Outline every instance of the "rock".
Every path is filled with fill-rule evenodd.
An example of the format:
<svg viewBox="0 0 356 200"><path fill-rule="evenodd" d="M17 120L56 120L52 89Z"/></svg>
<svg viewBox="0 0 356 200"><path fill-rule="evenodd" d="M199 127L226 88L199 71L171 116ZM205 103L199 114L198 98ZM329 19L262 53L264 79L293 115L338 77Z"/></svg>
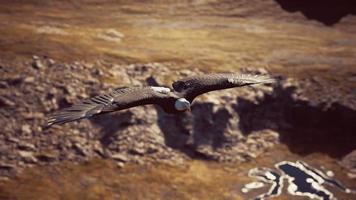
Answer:
<svg viewBox="0 0 356 200"><path fill-rule="evenodd" d="M11 100L3 96L0 96L0 107L14 107L16 104Z"/></svg>
<svg viewBox="0 0 356 200"><path fill-rule="evenodd" d="M0 81L0 88L7 88L8 86L7 82L3 81Z"/></svg>
<svg viewBox="0 0 356 200"><path fill-rule="evenodd" d="M124 34L114 29L108 29L103 32L108 36L116 38L123 38L124 36Z"/></svg>
<svg viewBox="0 0 356 200"><path fill-rule="evenodd" d="M134 149L130 149L129 153L136 155L141 155L141 156L145 154L146 150L145 152L145 149L141 148L132 148Z"/></svg>
<svg viewBox="0 0 356 200"><path fill-rule="evenodd" d="M4 177L0 177L0 180L1 182L10 180L10 178L5 176Z"/></svg>
<svg viewBox="0 0 356 200"><path fill-rule="evenodd" d="M55 154L48 152L44 153L41 153L37 155L36 156L37 159L44 162L52 162L56 160L57 156Z"/></svg>
<svg viewBox="0 0 356 200"><path fill-rule="evenodd" d="M19 155L23 160L26 163L37 163L38 160L35 157L32 152L24 151L19 151Z"/></svg>
<svg viewBox="0 0 356 200"><path fill-rule="evenodd" d="M150 144L148 146L147 153L150 154L158 152L160 150L156 145Z"/></svg>
<svg viewBox="0 0 356 200"><path fill-rule="evenodd" d="M28 151L19 151L18 154L19 152L19 156L24 157L28 157L33 156L33 153Z"/></svg>
<svg viewBox="0 0 356 200"><path fill-rule="evenodd" d="M52 59L48 59L49 66L50 65L54 65L55 63L56 62Z"/></svg>
<svg viewBox="0 0 356 200"><path fill-rule="evenodd" d="M246 68L245 68L241 71L244 73L260 74L268 74L268 71L264 68L260 68L248 67Z"/></svg>
<svg viewBox="0 0 356 200"><path fill-rule="evenodd" d="M125 164L122 162L117 162L116 165L118 168L123 168Z"/></svg>
<svg viewBox="0 0 356 200"><path fill-rule="evenodd" d="M40 112L25 112L21 114L23 115L22 116L26 119L42 119L44 118L44 114Z"/></svg>
<svg viewBox="0 0 356 200"><path fill-rule="evenodd" d="M8 141L16 144L20 142L21 141L17 138L13 137L9 136L11 137L7 137L6 140Z"/></svg>
<svg viewBox="0 0 356 200"><path fill-rule="evenodd" d="M43 65L42 61L35 59L37 60L33 60L32 65L33 68L38 69L43 69L44 67L44 63Z"/></svg>
<svg viewBox="0 0 356 200"><path fill-rule="evenodd" d="M22 124L21 129L22 133L26 135L30 135L32 132L31 127L27 124L23 125Z"/></svg>
<svg viewBox="0 0 356 200"><path fill-rule="evenodd" d="M35 79L33 76L28 76L30 77L26 77L23 81L25 81L23 82L28 84L29 83L34 83Z"/></svg>
<svg viewBox="0 0 356 200"><path fill-rule="evenodd" d="M351 152L344 157L341 161L341 165L347 169L349 170L348 176L351 178L356 178L356 150L355 150Z"/></svg>
<svg viewBox="0 0 356 200"><path fill-rule="evenodd" d="M183 69L185 70L180 70L179 73L179 75L184 76L188 76L192 73L191 72L190 70Z"/></svg>
<svg viewBox="0 0 356 200"><path fill-rule="evenodd" d="M64 89L65 89L66 93L72 96L75 96L76 94L76 92L74 88L70 85L66 85Z"/></svg>
<svg viewBox="0 0 356 200"><path fill-rule="evenodd" d="M98 155L103 158L107 158L109 156L105 155L105 154L104 150L96 148L92 151L94 152Z"/></svg>
<svg viewBox="0 0 356 200"><path fill-rule="evenodd" d="M87 156L88 154L88 150L85 149L81 144L77 143L76 142L73 146L77 152L83 156Z"/></svg>
<svg viewBox="0 0 356 200"><path fill-rule="evenodd" d="M22 150L31 151L35 151L36 149L35 145L33 144L22 141L21 140L18 144L18 148Z"/></svg>
<svg viewBox="0 0 356 200"><path fill-rule="evenodd" d="M104 74L104 73L101 69L97 68L96 67L93 71L93 74L99 76L103 76Z"/></svg>
<svg viewBox="0 0 356 200"><path fill-rule="evenodd" d="M257 68L256 71L257 74L268 74L268 71L264 68Z"/></svg>
<svg viewBox="0 0 356 200"><path fill-rule="evenodd" d="M38 84L35 88L36 91L43 92L45 91L45 88L43 86L39 85Z"/></svg>
<svg viewBox="0 0 356 200"><path fill-rule="evenodd" d="M15 76L10 76L5 79L7 84L11 86L16 86L20 85L23 81L23 77L19 75Z"/></svg>
<svg viewBox="0 0 356 200"><path fill-rule="evenodd" d="M356 179L356 170L351 170L348 174L347 172L347 176L351 179Z"/></svg>
<svg viewBox="0 0 356 200"><path fill-rule="evenodd" d="M101 155L105 158L111 158L112 153L108 148L104 148L103 151L103 155Z"/></svg>
<svg viewBox="0 0 356 200"><path fill-rule="evenodd" d="M329 177L334 177L335 176L334 172L333 172L329 170L327 172L326 170L326 175Z"/></svg>
<svg viewBox="0 0 356 200"><path fill-rule="evenodd" d="M127 162L129 160L127 156L123 154L119 153L111 155L111 158L118 161Z"/></svg>
<svg viewBox="0 0 356 200"><path fill-rule="evenodd" d="M16 168L17 167L13 164L5 163L0 163L0 169L3 170L11 170Z"/></svg>

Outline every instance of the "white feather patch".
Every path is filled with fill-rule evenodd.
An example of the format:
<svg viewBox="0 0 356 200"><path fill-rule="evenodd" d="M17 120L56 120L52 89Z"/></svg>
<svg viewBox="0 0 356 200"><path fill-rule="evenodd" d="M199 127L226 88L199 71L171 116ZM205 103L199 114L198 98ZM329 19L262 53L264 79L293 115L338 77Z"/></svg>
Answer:
<svg viewBox="0 0 356 200"><path fill-rule="evenodd" d="M152 86L151 89L155 91L156 92L157 92L165 94L169 93L171 91L170 88L162 87L156 87Z"/></svg>

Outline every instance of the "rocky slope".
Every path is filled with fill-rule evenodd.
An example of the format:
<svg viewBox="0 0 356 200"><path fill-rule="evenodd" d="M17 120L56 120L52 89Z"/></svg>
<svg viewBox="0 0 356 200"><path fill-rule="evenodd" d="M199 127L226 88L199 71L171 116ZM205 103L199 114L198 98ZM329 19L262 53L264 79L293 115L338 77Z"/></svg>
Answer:
<svg viewBox="0 0 356 200"><path fill-rule="evenodd" d="M264 98L264 94L272 94L272 87L258 87L254 89L229 90L222 93L217 93L203 97L195 103L192 113L180 116L174 116L166 114L158 107L148 106L139 107L112 114L96 117L90 120L54 127L48 130L42 128L45 123L45 115L50 113L57 109L65 107L83 98L107 92L116 87L127 85L142 85L163 83L174 77L181 77L201 73L200 71L185 71L178 73L172 73L165 65L157 64L127 65L129 66L111 65L104 67L100 64L92 65L78 62L70 64L58 63L54 60L35 57L31 63L24 63L24 70L21 74L13 73L16 68L6 65L2 67L2 72L6 74L6 78L1 80L2 85L1 96L1 106L5 109L1 109L2 143L2 162L1 167L3 175L21 167L45 163L45 164L68 160L78 162L97 157L111 158L118 161L121 166L123 162L132 161L142 163L147 160L172 162L176 164L182 164L184 159L193 158L220 160L244 160L250 157L255 157L266 148L277 142L278 136L276 132L266 129L260 134L256 133L246 136L240 131L238 123L239 119L236 106L236 99L238 95L243 96L246 101L256 101ZM110 84L111 77L120 80L122 85Z"/></svg>
<svg viewBox="0 0 356 200"><path fill-rule="evenodd" d="M144 163L165 162L172 164L184 164L184 160L197 159L233 162L251 160L275 144L280 142L288 144L291 151L301 154L307 154L318 151L340 158L354 149L355 139L352 133L354 129L355 111L351 108L336 102L333 103L322 97L315 99L309 99L301 85L315 84L315 80L299 82L291 79L281 79L276 85L239 88L210 93L198 98L194 104L192 112L176 116L167 114L158 107L150 106L143 106L72 123L43 130L47 114L85 98L110 91L116 87L131 85L166 85L172 81L187 76L204 73L200 70L171 71L168 66L156 63L129 65L118 65L98 62L94 64L80 62L68 63L60 63L52 59L35 57L26 63L2 64L1 71L6 75L1 80L1 125L2 129L1 140L1 175L10 176L27 166L57 163L63 161L81 162L90 160L95 157L111 158L121 166L128 162ZM266 69L241 69L246 73L267 73ZM20 67L22 72L18 73Z"/></svg>

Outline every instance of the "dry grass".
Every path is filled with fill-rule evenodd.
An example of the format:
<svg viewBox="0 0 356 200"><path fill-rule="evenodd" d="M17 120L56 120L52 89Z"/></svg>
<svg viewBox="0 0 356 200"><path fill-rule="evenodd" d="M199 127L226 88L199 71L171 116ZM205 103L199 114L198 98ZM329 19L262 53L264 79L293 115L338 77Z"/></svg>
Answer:
<svg viewBox="0 0 356 200"><path fill-rule="evenodd" d="M41 55L46 55L62 61L106 59L121 63L172 62L181 67L196 67L219 71L233 71L243 67L267 67L271 69L298 68L308 69L318 67L330 68L336 65L342 66L355 64L355 57L356 49L354 45L340 44L340 41L354 40L353 34L311 24L302 24L277 21L272 18L261 19L257 17L231 18L220 16L198 15L194 13L198 8L176 3L149 3L144 5L136 3L109 3L97 5L93 4L80 4L80 8L70 0L71 4L44 4L40 6L29 3L14 4L6 3L0 6L0 24L3 28L0 31L1 54L5 57L12 58L24 56L28 57L34 54Z"/></svg>
<svg viewBox="0 0 356 200"><path fill-rule="evenodd" d="M240 193L242 185L252 180L246 176L248 169L259 166L273 167L274 164L283 160L296 160L301 158L289 152L285 146L280 146L262 155L258 160L240 164L221 164L213 162L195 161L191 161L185 166L172 166L161 164L147 166L130 164L119 170L113 162L98 159L82 165L75 165L68 163L63 163L59 165L48 167L39 167L25 170L20 177L9 182L5 182L0 185L0 199L20 199L33 200L44 199L48 200L55 199L66 199L70 200L83 199L113 199L128 200L139 199L151 200L165 199L190 200L209 199L222 200L229 199L238 200L246 199L247 195ZM343 171L332 159L320 154L312 154L302 159L314 166L324 165L327 169L332 169L338 178L342 178L347 186L356 182L346 179ZM290 199L289 195L283 195L277 199ZM257 190L257 194L263 190ZM344 194L340 193L340 197Z"/></svg>

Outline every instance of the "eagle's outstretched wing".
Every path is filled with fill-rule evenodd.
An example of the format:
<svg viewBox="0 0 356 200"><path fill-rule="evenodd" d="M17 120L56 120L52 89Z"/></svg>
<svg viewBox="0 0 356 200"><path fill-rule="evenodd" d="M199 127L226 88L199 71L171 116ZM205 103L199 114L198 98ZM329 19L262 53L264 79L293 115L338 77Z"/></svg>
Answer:
<svg viewBox="0 0 356 200"><path fill-rule="evenodd" d="M152 104L159 104L169 98L170 89L163 87L127 87L125 88L119 88L115 90L108 94L100 95L83 101L77 104L72 105L72 106L56 112L50 116L47 122L47 127L48 127L54 124L61 124L77 120L84 118L88 118L96 114L111 112L141 105Z"/></svg>
<svg viewBox="0 0 356 200"><path fill-rule="evenodd" d="M172 85L174 90L182 94L188 101L192 102L196 96L200 95L207 92L224 89L249 85L263 83L271 83L275 82L275 79L268 76L260 75L238 74L229 74L210 74L197 76L189 77L176 81Z"/></svg>

